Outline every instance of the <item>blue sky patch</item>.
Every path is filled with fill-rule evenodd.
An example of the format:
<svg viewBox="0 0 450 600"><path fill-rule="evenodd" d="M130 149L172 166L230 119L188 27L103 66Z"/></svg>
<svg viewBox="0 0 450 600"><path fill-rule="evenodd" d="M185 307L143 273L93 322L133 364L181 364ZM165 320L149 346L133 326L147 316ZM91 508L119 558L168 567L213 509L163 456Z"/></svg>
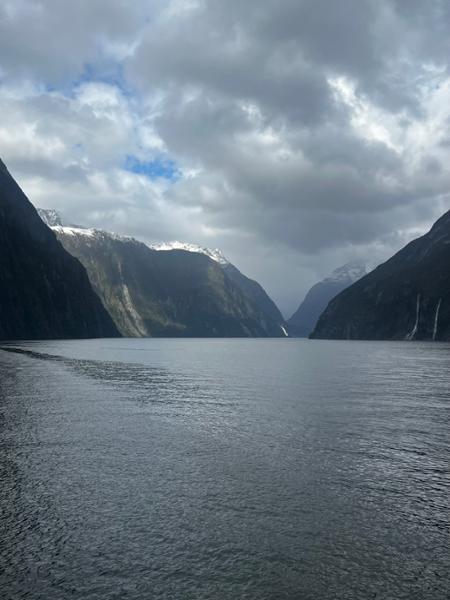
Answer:
<svg viewBox="0 0 450 600"><path fill-rule="evenodd" d="M42 85L45 92L59 92L68 97L73 97L80 86L86 83L102 83L116 87L120 91L122 95L128 98L135 98L135 93L132 87L126 81L123 72L123 67L119 64L111 61L98 66L91 64L85 64L82 72L76 78L56 83L46 83Z"/></svg>
<svg viewBox="0 0 450 600"><path fill-rule="evenodd" d="M177 166L176 162L170 159L164 158L157 158L151 161L143 161L133 155L127 155L125 161L124 166L125 170L138 174L147 176L148 178L153 180L162 178L174 182L180 179L181 175L180 171Z"/></svg>

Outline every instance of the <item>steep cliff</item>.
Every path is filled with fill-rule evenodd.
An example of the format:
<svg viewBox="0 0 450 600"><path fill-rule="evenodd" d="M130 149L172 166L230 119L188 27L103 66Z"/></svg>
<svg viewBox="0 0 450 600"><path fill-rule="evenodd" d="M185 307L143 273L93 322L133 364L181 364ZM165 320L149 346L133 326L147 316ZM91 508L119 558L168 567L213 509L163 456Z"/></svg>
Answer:
<svg viewBox="0 0 450 600"><path fill-rule="evenodd" d="M111 319L91 286L85 270L81 264L62 247L51 230L42 222L34 208L8 171L4 163L0 162L0 339L79 338L117 336L118 332Z"/></svg>
<svg viewBox="0 0 450 600"><path fill-rule="evenodd" d="M390 259L337 296L321 316L311 338L355 339L442 340L450 340L450 211L443 215L427 234L413 241Z"/></svg>
<svg viewBox="0 0 450 600"><path fill-rule="evenodd" d="M214 260L204 253L174 249L157 250L130 237L116 235L101 230L54 226L53 230L65 248L85 266L92 284L104 303L121 333L126 336L225 337L260 337L285 336L279 322L273 319L227 275L220 262Z"/></svg>

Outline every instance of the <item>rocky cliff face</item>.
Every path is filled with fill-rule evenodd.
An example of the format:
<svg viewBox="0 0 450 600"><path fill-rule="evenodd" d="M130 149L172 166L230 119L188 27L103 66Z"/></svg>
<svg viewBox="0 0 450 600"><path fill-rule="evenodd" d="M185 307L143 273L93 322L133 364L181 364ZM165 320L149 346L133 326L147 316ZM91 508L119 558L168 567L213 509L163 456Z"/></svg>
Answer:
<svg viewBox="0 0 450 600"><path fill-rule="evenodd" d="M34 208L8 171L4 163L0 162L0 339L82 338L116 336L118 332L101 302L92 289L85 270L77 260L64 250L52 231L42 222Z"/></svg>
<svg viewBox="0 0 450 600"><path fill-rule="evenodd" d="M289 333L298 337L308 337L315 327L320 316L332 299L341 292L366 274L366 265L356 261L347 264L337 269L326 278L313 286L308 292L297 310L288 321Z"/></svg>
<svg viewBox="0 0 450 600"><path fill-rule="evenodd" d="M65 248L85 266L92 284L104 303L121 333L126 336L227 337L254 337L283 336L284 332L279 322L266 313L228 276L220 261L214 260L204 252L174 249L156 249L131 238L93 229L54 226L53 230Z"/></svg>
<svg viewBox="0 0 450 600"><path fill-rule="evenodd" d="M233 265L229 262L221 266L227 277L237 285L241 290L266 316L272 322L279 325L283 331L287 336L287 325L280 311L274 302L259 283L247 277Z"/></svg>
<svg viewBox="0 0 450 600"><path fill-rule="evenodd" d="M265 314L267 318L275 323L279 324L284 334L287 335L287 325L278 308L261 285L256 281L251 279L246 276L227 260L223 254L219 249L211 249L192 244L177 242L168 243L150 244L150 248L162 251L175 250L185 250L189 252L204 254L210 258L219 265L225 273L258 308Z"/></svg>
<svg viewBox="0 0 450 600"><path fill-rule="evenodd" d="M450 340L450 211L436 222L429 233L413 241L390 259L337 296L321 316L311 338L347 339Z"/></svg>

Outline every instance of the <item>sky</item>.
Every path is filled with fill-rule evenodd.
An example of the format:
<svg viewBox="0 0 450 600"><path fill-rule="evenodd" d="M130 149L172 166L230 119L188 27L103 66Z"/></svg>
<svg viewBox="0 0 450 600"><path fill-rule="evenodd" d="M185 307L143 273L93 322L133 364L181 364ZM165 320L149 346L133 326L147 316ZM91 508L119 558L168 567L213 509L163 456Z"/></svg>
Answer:
<svg viewBox="0 0 450 600"><path fill-rule="evenodd" d="M219 248L241 271L259 281L288 317L295 310L308 288L335 268L355 258L376 264L428 229L435 219L450 208L450 4L445 0L271 0L115 0L1 0L0 9L0 156L35 205L61 211L66 221L106 229L154 242L178 240Z"/></svg>

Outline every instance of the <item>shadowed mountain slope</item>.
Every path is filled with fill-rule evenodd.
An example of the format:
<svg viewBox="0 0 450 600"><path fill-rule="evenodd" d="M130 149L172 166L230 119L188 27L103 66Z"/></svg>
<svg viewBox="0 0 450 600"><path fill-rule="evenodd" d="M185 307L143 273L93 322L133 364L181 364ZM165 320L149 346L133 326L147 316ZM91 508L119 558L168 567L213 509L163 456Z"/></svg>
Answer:
<svg viewBox="0 0 450 600"><path fill-rule="evenodd" d="M267 313L229 277L224 266L204 253L175 249L157 250L132 238L94 229L54 226L53 230L65 248L85 266L92 284L104 303L121 333L126 336L157 337L167 336L182 337L282 337L284 333L280 321Z"/></svg>
<svg viewBox="0 0 450 600"><path fill-rule="evenodd" d="M62 247L51 230L42 221L34 208L13 178L2 161L0 163L0 339L80 338L117 336L118 332L111 319L91 286L85 270L81 264Z"/></svg>
<svg viewBox="0 0 450 600"><path fill-rule="evenodd" d="M320 318L311 338L347 339L450 340L450 212L448 212L438 220L427 234L413 241L390 259L334 298Z"/></svg>
<svg viewBox="0 0 450 600"><path fill-rule="evenodd" d="M347 264L337 269L328 277L314 285L308 292L297 310L288 321L289 333L298 337L308 337L313 330L320 316L327 306L330 301L338 294L366 274L366 265L356 261Z"/></svg>

